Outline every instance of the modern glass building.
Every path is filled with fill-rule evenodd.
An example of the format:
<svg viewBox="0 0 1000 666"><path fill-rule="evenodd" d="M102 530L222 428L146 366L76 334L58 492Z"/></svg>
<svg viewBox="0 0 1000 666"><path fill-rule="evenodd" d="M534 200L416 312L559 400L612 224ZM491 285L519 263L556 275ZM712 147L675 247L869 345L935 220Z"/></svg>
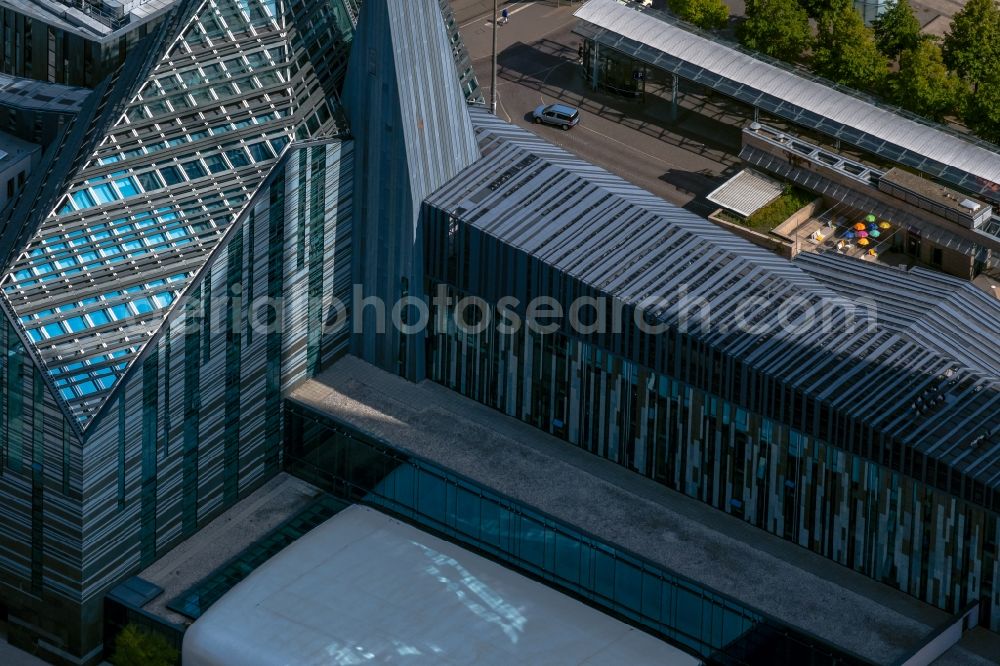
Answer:
<svg viewBox="0 0 1000 666"><path fill-rule="evenodd" d="M855 268L841 258L834 269L785 261L730 235L521 130L474 109L472 114L484 157L424 202L426 293L446 293L451 301L433 312L428 340L428 375L437 382L746 521L955 613L976 599L982 603L981 622L1000 628L1000 590L996 581L1000 514L1000 387L994 362L1000 306L968 286L918 306L927 286L894 270L852 290L842 284ZM548 300L545 332L528 326L530 306L539 296ZM963 333L949 312L965 307L971 330ZM897 318L901 301L911 320L902 326ZM971 351L987 339L985 359ZM562 317L552 318L553 303L562 308Z"/></svg>
<svg viewBox="0 0 1000 666"><path fill-rule="evenodd" d="M0 599L13 642L49 658L89 662L102 656L102 596L111 585L149 563L276 472L280 467L282 391L313 372L350 342L344 330L320 331L336 293L349 299L353 155L338 101L358 9L352 3L192 2L180 3L114 75L99 83L72 123L62 130L18 202L5 211L2 248L6 261L0 322L0 368L2 433Z"/></svg>

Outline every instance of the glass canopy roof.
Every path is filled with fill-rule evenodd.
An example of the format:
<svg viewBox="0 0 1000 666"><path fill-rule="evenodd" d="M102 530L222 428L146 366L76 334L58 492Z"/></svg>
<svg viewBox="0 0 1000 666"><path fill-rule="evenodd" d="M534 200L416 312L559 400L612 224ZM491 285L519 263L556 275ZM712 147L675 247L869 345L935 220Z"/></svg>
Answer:
<svg viewBox="0 0 1000 666"><path fill-rule="evenodd" d="M296 62L293 36L275 0L209 0L203 2L136 92L120 118L112 126L10 270L3 284L4 292L70 411L84 427L135 357L158 330L171 306L188 286L298 132L299 137L330 130L334 117L325 98L302 101L321 86L301 80L313 72ZM308 130L298 111L309 114Z"/></svg>

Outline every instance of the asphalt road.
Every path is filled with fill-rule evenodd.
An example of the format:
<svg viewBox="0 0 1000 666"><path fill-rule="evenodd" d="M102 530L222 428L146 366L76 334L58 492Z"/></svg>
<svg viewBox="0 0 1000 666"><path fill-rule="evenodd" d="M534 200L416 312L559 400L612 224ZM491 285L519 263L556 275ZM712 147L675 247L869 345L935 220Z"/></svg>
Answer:
<svg viewBox="0 0 1000 666"><path fill-rule="evenodd" d="M693 97L684 99L684 105L702 105L705 109L681 108L676 121L672 120L669 99L648 93L644 101L590 90L584 79L578 52L582 39L571 32L577 21L571 16L580 3L566 0L524 0L500 4L510 12L510 22L498 27L498 115L532 131L586 159L674 203L705 216L713 208L701 198L738 170L739 130L743 120ZM492 0L451 0L485 97L489 100L492 34ZM531 123L531 113L539 105L559 101L581 109L581 124L568 131ZM666 82L650 79L648 89L663 91ZM703 115L704 111L720 119Z"/></svg>

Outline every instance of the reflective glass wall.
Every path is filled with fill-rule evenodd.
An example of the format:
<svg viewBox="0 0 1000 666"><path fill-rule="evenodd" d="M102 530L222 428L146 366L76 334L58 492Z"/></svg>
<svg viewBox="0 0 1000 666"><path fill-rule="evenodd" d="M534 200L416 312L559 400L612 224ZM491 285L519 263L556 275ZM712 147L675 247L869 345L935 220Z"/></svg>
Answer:
<svg viewBox="0 0 1000 666"><path fill-rule="evenodd" d="M865 662L790 628L714 591L670 572L652 562L607 543L543 513L434 464L409 455L294 402L286 401L286 467L293 473L343 498L373 505L508 565L691 651L713 664L852 664Z"/></svg>

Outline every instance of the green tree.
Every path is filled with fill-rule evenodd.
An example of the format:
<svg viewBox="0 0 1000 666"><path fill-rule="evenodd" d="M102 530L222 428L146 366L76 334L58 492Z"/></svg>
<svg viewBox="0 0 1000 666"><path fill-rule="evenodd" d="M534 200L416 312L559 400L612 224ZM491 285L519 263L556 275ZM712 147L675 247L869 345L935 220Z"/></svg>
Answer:
<svg viewBox="0 0 1000 666"><path fill-rule="evenodd" d="M811 42L811 32L807 12L794 0L746 0L746 20L739 26L738 36L742 44L750 48L774 57L788 61L798 60Z"/></svg>
<svg viewBox="0 0 1000 666"><path fill-rule="evenodd" d="M860 14L855 10L849 0L838 0L833 8L821 15L817 21L817 31L813 53L813 68L818 74L839 83L863 90L876 90L886 78L888 71L887 59L876 48L871 30L865 26Z"/></svg>
<svg viewBox="0 0 1000 666"><path fill-rule="evenodd" d="M1000 145L1000 66L984 75L978 90L966 97L963 113L964 121L974 133L981 138Z"/></svg>
<svg viewBox="0 0 1000 666"><path fill-rule="evenodd" d="M798 4L805 10L810 18L817 19L824 13L830 10L835 2L835 0L798 0Z"/></svg>
<svg viewBox="0 0 1000 666"><path fill-rule="evenodd" d="M128 624L122 630L116 639L114 653L110 660L115 666L174 666L179 663L180 658L177 650L169 644L163 636L144 630L133 624Z"/></svg>
<svg viewBox="0 0 1000 666"><path fill-rule="evenodd" d="M890 59L896 59L904 49L915 50L921 40L920 24L913 12L908 0L894 0L889 3L886 10L876 20L873 26L875 42L879 50Z"/></svg>
<svg viewBox="0 0 1000 666"><path fill-rule="evenodd" d="M723 0L669 0L670 10L684 20L704 29L721 29L727 25L729 18L729 11Z"/></svg>
<svg viewBox="0 0 1000 666"><path fill-rule="evenodd" d="M1000 68L1000 11L995 0L968 0L961 11L953 17L950 30L944 40L944 62L953 70L972 83L977 90L988 74Z"/></svg>
<svg viewBox="0 0 1000 666"><path fill-rule="evenodd" d="M967 87L957 74L950 72L944 64L941 49L937 44L929 40L921 40L915 49L903 51L900 56L900 70L894 78L891 91L894 101L901 106L923 116L939 121L957 108Z"/></svg>

